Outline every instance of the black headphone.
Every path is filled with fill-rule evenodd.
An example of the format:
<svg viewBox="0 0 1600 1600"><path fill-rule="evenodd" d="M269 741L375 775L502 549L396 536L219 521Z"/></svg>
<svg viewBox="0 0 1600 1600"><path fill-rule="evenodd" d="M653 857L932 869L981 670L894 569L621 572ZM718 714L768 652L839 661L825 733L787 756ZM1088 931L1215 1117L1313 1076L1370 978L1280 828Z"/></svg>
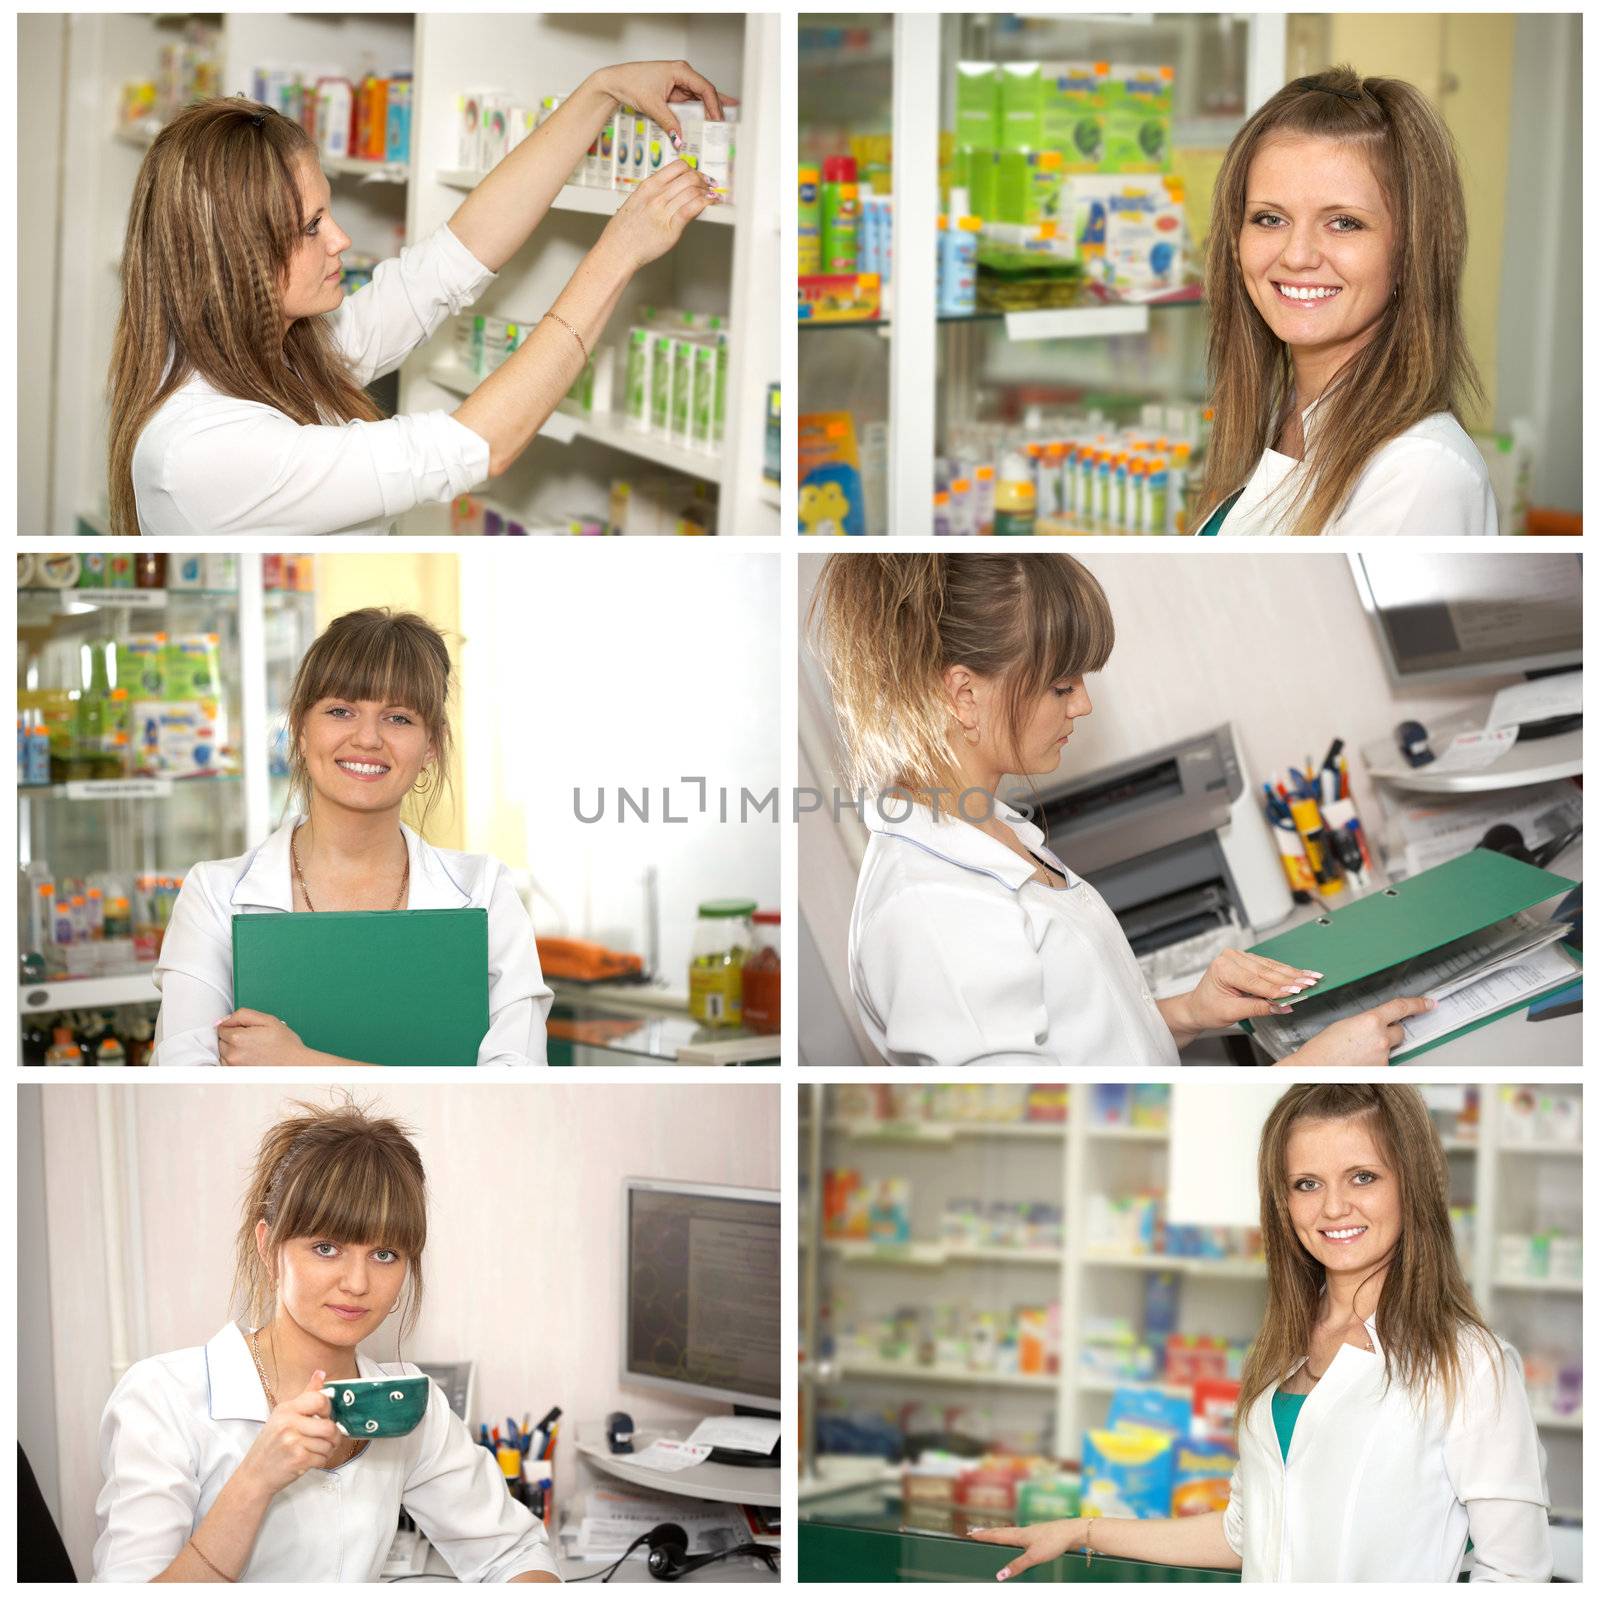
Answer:
<svg viewBox="0 0 1600 1600"><path fill-rule="evenodd" d="M621 1557L603 1574L590 1574L574 1582L589 1581L597 1577L607 1583L624 1560L642 1545L648 1545L647 1567L652 1577L665 1581L674 1581L703 1567L740 1555L753 1556L763 1561L770 1571L776 1572L778 1551L775 1547L756 1543L748 1543L692 1557L688 1555L688 1535L679 1524L664 1522L633 1541Z"/></svg>

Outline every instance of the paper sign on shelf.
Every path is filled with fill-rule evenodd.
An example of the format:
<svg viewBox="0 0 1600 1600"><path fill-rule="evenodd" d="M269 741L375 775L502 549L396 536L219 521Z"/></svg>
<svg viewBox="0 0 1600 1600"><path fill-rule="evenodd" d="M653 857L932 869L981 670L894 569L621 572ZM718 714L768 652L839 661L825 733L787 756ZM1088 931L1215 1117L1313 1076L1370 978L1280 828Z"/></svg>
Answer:
<svg viewBox="0 0 1600 1600"><path fill-rule="evenodd" d="M760 1455L770 1454L780 1435L781 1421L777 1418L717 1416L704 1418L690 1436L689 1444L737 1450Z"/></svg>
<svg viewBox="0 0 1600 1600"><path fill-rule="evenodd" d="M641 1451L634 1453L628 1460L629 1466L639 1466L653 1471L672 1472L684 1471L704 1461L710 1454L713 1447L710 1443L696 1443L660 1438Z"/></svg>

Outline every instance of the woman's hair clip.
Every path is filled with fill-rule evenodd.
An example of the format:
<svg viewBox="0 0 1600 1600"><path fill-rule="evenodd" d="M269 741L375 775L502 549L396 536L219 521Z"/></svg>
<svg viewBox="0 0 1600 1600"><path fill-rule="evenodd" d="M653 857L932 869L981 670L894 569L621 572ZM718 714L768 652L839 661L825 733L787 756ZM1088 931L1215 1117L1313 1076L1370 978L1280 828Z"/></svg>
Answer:
<svg viewBox="0 0 1600 1600"><path fill-rule="evenodd" d="M264 126L267 114L266 112L258 112L250 118L252 125L259 129Z"/></svg>
<svg viewBox="0 0 1600 1600"><path fill-rule="evenodd" d="M1340 88L1325 84L1313 82L1306 85L1311 89L1337 96L1351 103L1359 103L1366 95L1365 87L1355 90L1351 90Z"/></svg>

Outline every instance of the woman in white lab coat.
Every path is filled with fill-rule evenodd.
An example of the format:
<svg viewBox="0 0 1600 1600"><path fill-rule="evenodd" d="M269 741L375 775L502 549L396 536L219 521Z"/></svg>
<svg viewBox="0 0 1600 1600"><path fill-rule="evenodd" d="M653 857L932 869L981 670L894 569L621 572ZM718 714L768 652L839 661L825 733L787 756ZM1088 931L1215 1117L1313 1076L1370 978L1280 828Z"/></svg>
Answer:
<svg viewBox="0 0 1600 1600"><path fill-rule="evenodd" d="M1484 460L1458 419L1482 395L1465 336L1459 295L1467 242L1465 201L1450 136L1441 117L1419 90L1395 78L1364 78L1344 66L1288 83L1249 119L1231 144L1214 189L1206 276L1214 422L1195 519L1201 533L1229 535L1494 535L1499 529Z"/></svg>
<svg viewBox="0 0 1600 1600"><path fill-rule="evenodd" d="M889 1065L1170 1066L1195 1035L1275 1012L1322 976L1232 949L1215 958L1194 991L1157 1002L1120 925L1097 891L1052 853L1039 829L997 798L1005 774L1055 775L1076 721L1093 710L1083 677L1106 666L1115 631L1105 594L1084 565L1062 554L861 554L828 558L813 606L816 650L828 674L850 775L869 833L850 925L849 964L852 988L866 1033ZM1290 1064L1382 1064L1401 1039L1400 1019L1432 1005L1421 999L1398 999L1324 1030L1287 1060Z"/></svg>
<svg viewBox="0 0 1600 1600"><path fill-rule="evenodd" d="M1279 1099L1262 1130L1258 1167L1268 1290L1267 1312L1244 1367L1239 1405L1238 1457L1225 1510L1168 1519L1081 1518L977 1532L972 1537L1024 1550L997 1574L1002 1580L1073 1549L1176 1565L1241 1570L1245 1582L1454 1582L1471 1539L1473 1581L1549 1581L1553 1570L1544 1462L1516 1351L1485 1326L1463 1274L1450 1221L1447 1163L1423 1098L1412 1085L1301 1084Z"/></svg>
<svg viewBox="0 0 1600 1600"><path fill-rule="evenodd" d="M504 866L493 858L434 848L420 834L445 784L451 745L449 651L440 632L420 616L371 607L338 617L313 643L298 667L287 712L292 815L268 839L239 858L198 864L186 875L161 946L154 977L162 993L153 1060L157 1065L359 1065L310 1048L281 1019L233 1005L232 918L238 913L481 908L488 912L489 1029L479 1048L478 1065L525 1066L546 1064L545 1020L554 999L540 972L532 925ZM400 822L402 808L413 798L420 802L417 831ZM352 1008L392 1002L375 996L351 995Z"/></svg>
<svg viewBox="0 0 1600 1600"><path fill-rule="evenodd" d="M404 1510L463 1581L560 1581L542 1524L508 1494L499 1468L432 1384L424 1417L409 1434L358 1440L345 1437L332 1422L324 1381L416 1375L420 1369L402 1361L380 1364L360 1349L398 1309L395 1343L413 1330L421 1302L427 1215L424 1170L406 1128L348 1102L328 1108L305 1103L265 1133L243 1203L236 1246L235 1297L244 1324L230 1320L206 1345L139 1360L120 1379L102 1415L94 1577L100 1582L376 1582Z"/></svg>
<svg viewBox="0 0 1600 1600"><path fill-rule="evenodd" d="M470 305L527 240L621 102L646 112L674 138L681 132L670 103L697 99L714 121L731 101L684 62L645 62L605 68L588 77L532 135L501 161L438 229L377 268L370 284L345 298L339 258L352 242L336 223L317 145L297 121L243 97L209 99L184 109L154 140L136 182L123 253L123 297L110 371L109 497L112 533L165 535L387 533L395 516L419 504L448 501L515 462L580 374L634 272L674 247L685 227L717 198L699 172L676 160L632 191L517 351L456 407L385 418L363 387L397 366L449 316Z"/></svg>

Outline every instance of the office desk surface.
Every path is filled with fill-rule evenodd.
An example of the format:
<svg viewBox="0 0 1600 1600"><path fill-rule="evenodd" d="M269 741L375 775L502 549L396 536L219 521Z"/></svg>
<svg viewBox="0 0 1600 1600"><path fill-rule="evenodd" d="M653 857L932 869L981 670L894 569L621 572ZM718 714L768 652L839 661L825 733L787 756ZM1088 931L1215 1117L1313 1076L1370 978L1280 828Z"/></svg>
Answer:
<svg viewBox="0 0 1600 1600"><path fill-rule="evenodd" d="M897 1484L859 1487L802 1501L798 1526L798 1578L800 1582L994 1582L995 1575L1006 1563L1008 1548L921 1532L901 1532L904 1510ZM1154 1563L1071 1554L1029 1570L1011 1581L1091 1583L1239 1582L1238 1572L1171 1567Z"/></svg>
<svg viewBox="0 0 1600 1600"><path fill-rule="evenodd" d="M731 1557L725 1561L687 1575L675 1581L683 1583L724 1583L779 1582L781 1576L772 1572L756 1557ZM621 1563L608 1581L612 1583L658 1583L647 1570L646 1552L641 1551ZM581 1561L557 1553L557 1558L564 1583L589 1578L597 1579L612 1563ZM437 1581L456 1581L438 1551L430 1549L423 1577Z"/></svg>

